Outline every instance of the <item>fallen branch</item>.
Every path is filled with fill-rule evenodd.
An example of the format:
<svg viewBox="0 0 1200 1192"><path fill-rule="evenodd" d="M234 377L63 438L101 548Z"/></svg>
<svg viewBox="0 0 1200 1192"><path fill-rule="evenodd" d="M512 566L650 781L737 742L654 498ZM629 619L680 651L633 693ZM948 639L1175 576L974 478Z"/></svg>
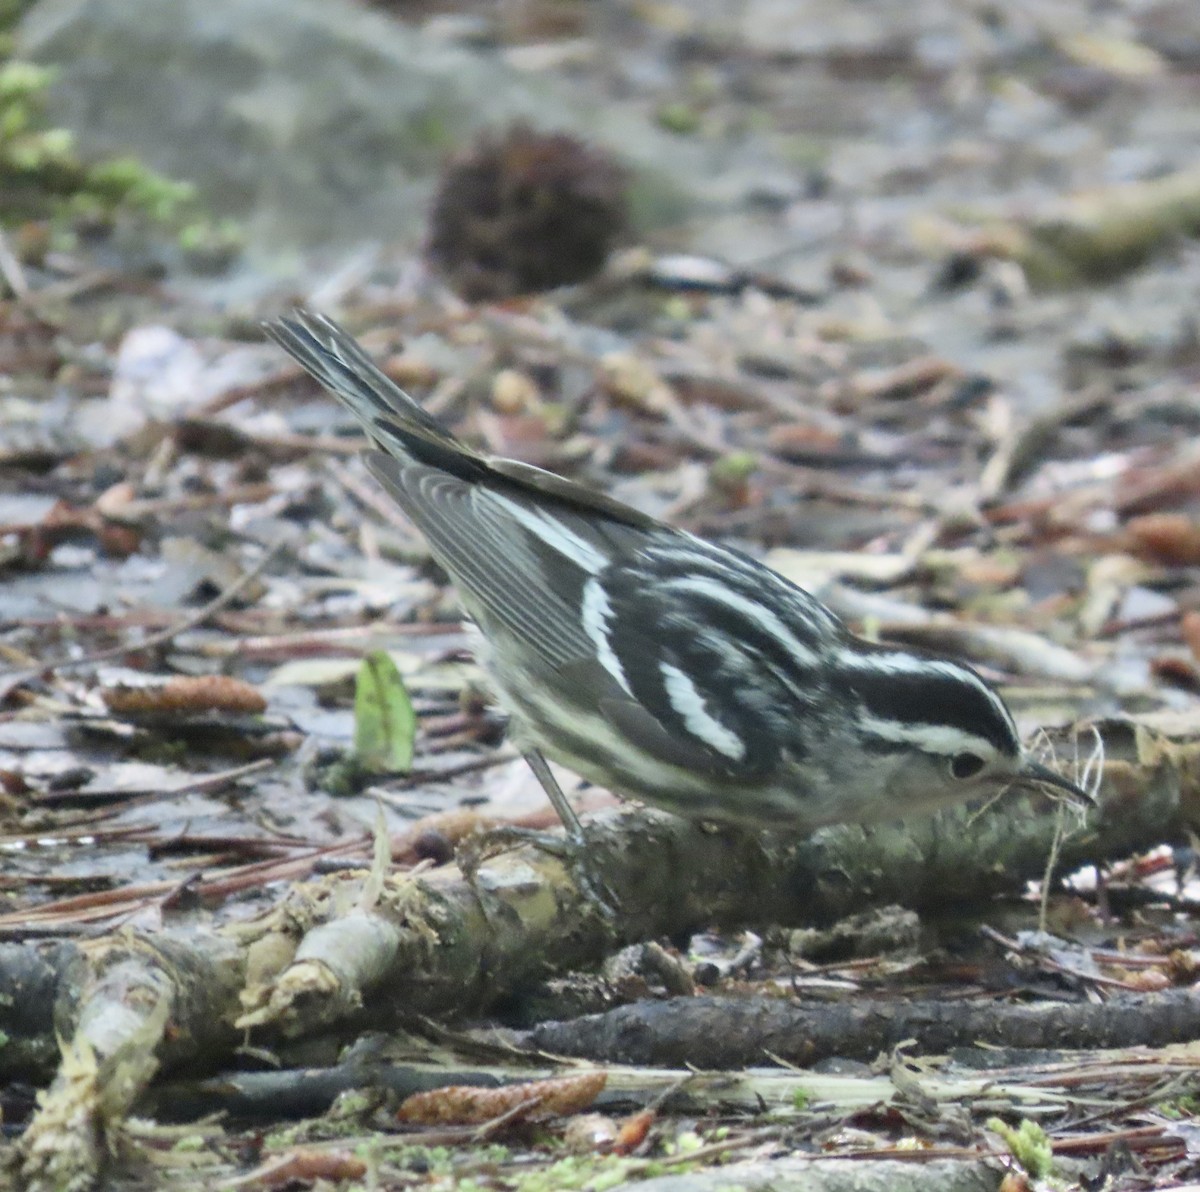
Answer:
<svg viewBox="0 0 1200 1192"><path fill-rule="evenodd" d="M996 1192L1005 1166L996 1160L928 1158L923 1160L800 1158L793 1157L781 1160L750 1160L703 1171L661 1176L637 1184L639 1192L723 1192L734 1187L741 1192Z"/></svg>
<svg viewBox="0 0 1200 1192"><path fill-rule="evenodd" d="M1159 1046L1196 1038L1200 1031L1200 1001L1190 989L1099 1003L1039 1001L1030 1005L972 1001L902 1001L848 1000L837 1003L805 1003L759 998L695 997L657 1001L647 1000L565 1022L542 1023L523 1035L523 1041L534 1050L604 1062L644 1065L691 1065L703 1069L735 1069L761 1063L770 1056L804 1067L832 1057L871 1061L911 1039L920 1054L938 1054L978 1044L1021 1049L1037 1049Z"/></svg>
<svg viewBox="0 0 1200 1192"><path fill-rule="evenodd" d="M1200 168L1191 167L1161 177L1124 183L1054 199L1027 217L1010 220L980 220L974 232L934 219L921 220L913 231L926 244L1018 261L1033 284L1043 287L1075 286L1090 281L1109 281L1139 267L1167 246L1194 237L1200 226Z"/></svg>
<svg viewBox="0 0 1200 1192"><path fill-rule="evenodd" d="M269 1038L387 1022L418 1012L449 1016L476 1012L557 972L595 965L615 943L674 934L712 924L827 922L872 905L899 903L924 911L979 903L1040 876L1057 822L1052 806L1036 795L1013 795L977 814L961 808L907 824L835 827L788 848L777 839L716 831L660 814L628 808L599 817L589 827L592 864L603 872L620 914L608 924L559 859L531 844L481 862L468 876L452 865L413 875L338 874L297 886L286 904L255 923L232 926L215 935L130 936L80 945L84 972L58 988L56 1020L70 1056L89 1048L102 1062L131 1046L148 1061L124 1067L139 1074L119 1101L126 1106L149 1081L155 1060L217 1062L241 1029ZM1128 722L1102 726L1106 753L1100 807L1060 851L1064 867L1121 857L1164 841L1200 819L1200 748ZM95 1091L63 1113L70 1086L66 1063L21 1145L28 1187L55 1188L42 1138L98 1166L104 1151L95 1142L115 1121ZM171 1030L146 1027L165 998ZM115 1029L96 1036L96 1022L112 1020Z"/></svg>
<svg viewBox="0 0 1200 1192"><path fill-rule="evenodd" d="M194 1054L230 1046L235 1041L226 1012L236 990L228 980L237 967L218 960L232 948L213 939L205 949L190 947L184 940L163 938L155 940L122 935L77 945L77 955L60 975L55 1011L59 1021L74 1019L60 1068L14 1155L17 1179L28 1192L58 1192L90 1186L113 1145L115 1132L162 1062L179 1053Z"/></svg>

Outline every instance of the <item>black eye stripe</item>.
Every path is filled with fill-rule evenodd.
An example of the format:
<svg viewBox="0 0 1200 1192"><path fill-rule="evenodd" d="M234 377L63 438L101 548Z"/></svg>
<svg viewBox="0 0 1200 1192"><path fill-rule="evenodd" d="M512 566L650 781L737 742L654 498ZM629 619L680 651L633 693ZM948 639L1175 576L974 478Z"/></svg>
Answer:
<svg viewBox="0 0 1200 1192"><path fill-rule="evenodd" d="M998 710L996 700L981 684L965 683L953 674L936 671L898 672L894 670L871 671L866 665L847 672L848 685L869 715L883 721L918 728L925 726L945 726L988 742L1005 755L1016 756L1020 746L1011 721Z"/></svg>

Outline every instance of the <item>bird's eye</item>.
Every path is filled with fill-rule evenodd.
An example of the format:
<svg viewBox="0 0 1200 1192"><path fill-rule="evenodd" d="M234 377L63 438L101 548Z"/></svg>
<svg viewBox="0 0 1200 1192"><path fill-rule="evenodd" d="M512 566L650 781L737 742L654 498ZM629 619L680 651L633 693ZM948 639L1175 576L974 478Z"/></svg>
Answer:
<svg viewBox="0 0 1200 1192"><path fill-rule="evenodd" d="M963 751L952 758L950 764L950 771L952 776L957 779L963 780L971 778L978 774L983 768L985 764L984 759L975 754Z"/></svg>

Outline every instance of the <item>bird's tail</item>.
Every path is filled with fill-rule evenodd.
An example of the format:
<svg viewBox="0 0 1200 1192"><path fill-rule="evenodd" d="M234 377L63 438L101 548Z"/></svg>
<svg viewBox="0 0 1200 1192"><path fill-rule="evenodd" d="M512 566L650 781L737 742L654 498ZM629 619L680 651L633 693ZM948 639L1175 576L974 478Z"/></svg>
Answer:
<svg viewBox="0 0 1200 1192"><path fill-rule="evenodd" d="M460 441L379 369L357 342L337 324L326 317L299 310L292 315L263 323L265 332L352 412L383 452L401 459L412 459L468 480L482 478L488 471L488 463Z"/></svg>
<svg viewBox="0 0 1200 1192"><path fill-rule="evenodd" d="M382 452L367 454L368 466L400 500L405 500L403 473L387 465L384 456L403 464L418 463L466 482L483 482L540 504L645 530L661 528L655 519L592 489L523 462L484 455L468 448L384 374L351 336L329 318L299 310L292 315L263 323L265 332L352 411Z"/></svg>

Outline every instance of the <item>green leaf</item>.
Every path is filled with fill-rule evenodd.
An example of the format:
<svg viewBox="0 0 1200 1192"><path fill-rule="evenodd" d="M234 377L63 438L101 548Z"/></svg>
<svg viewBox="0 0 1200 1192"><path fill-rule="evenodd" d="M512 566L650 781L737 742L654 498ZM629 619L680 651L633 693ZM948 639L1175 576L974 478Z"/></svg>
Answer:
<svg viewBox="0 0 1200 1192"><path fill-rule="evenodd" d="M385 650L374 650L364 657L357 675L355 701L355 757L365 769L378 773L407 773L412 767L416 721L411 701L398 669Z"/></svg>

